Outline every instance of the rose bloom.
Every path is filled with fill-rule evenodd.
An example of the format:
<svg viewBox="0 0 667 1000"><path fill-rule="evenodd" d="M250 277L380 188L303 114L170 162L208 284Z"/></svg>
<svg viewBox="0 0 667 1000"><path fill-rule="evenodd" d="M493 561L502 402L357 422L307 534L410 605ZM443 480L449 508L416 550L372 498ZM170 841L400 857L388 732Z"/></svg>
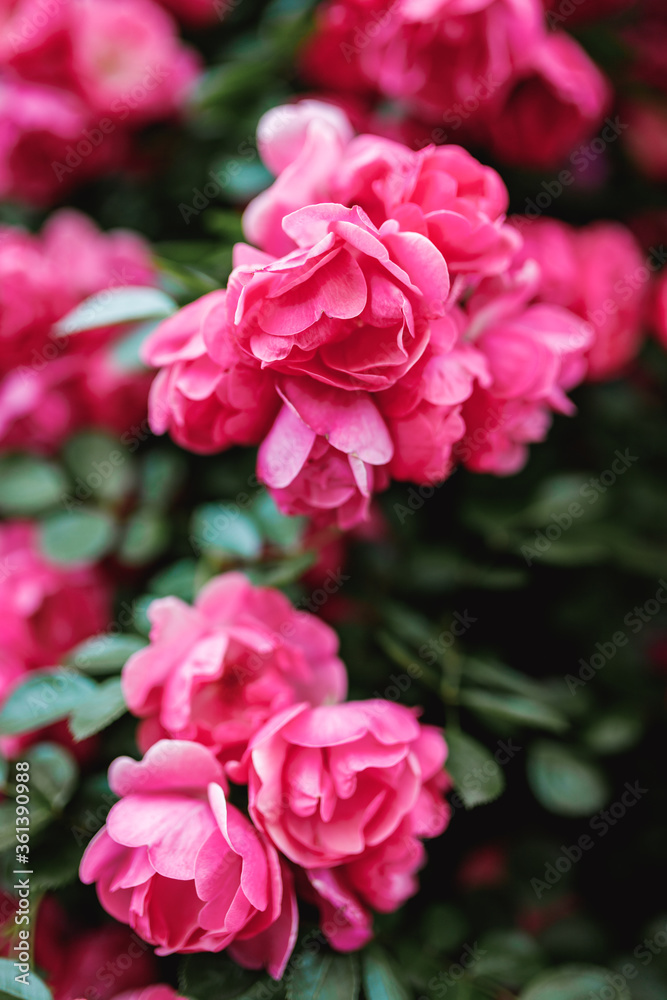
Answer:
<svg viewBox="0 0 667 1000"><path fill-rule="evenodd" d="M562 31L548 36L531 50L530 61L489 104L486 112L491 146L495 154L504 162L541 169L557 167L578 144L589 137L600 124L610 104L611 94L608 82L597 67L573 38Z"/></svg>
<svg viewBox="0 0 667 1000"><path fill-rule="evenodd" d="M450 812L442 794L447 782L443 769L447 749L440 730L419 724L412 709L379 699L311 708L304 704L293 706L276 715L251 739L244 760L230 770L232 776L248 778L249 810L254 822L291 861L309 870L355 863L359 883L369 897L374 893L366 872L374 855L368 852L385 845L397 831L418 837L439 835L447 824Z"/></svg>
<svg viewBox="0 0 667 1000"><path fill-rule="evenodd" d="M17 0L3 9L0 51L0 196L42 206L63 198L74 186L90 178L121 168L129 161L133 139L132 129L182 113L201 67L197 54L179 40L173 18L153 0L77 0L55 5L45 14L43 0Z"/></svg>
<svg viewBox="0 0 667 1000"><path fill-rule="evenodd" d="M111 610L109 587L99 568L91 565L60 565L52 562L40 552L36 525L26 521L10 521L0 525L0 605L2 609L0 632L3 655L23 670L56 664L63 654L91 635L103 631L108 625Z"/></svg>
<svg viewBox="0 0 667 1000"><path fill-rule="evenodd" d="M428 321L442 315L449 290L448 270L442 254L421 233L400 231L397 223L389 221L378 230L361 209L332 204L321 204L300 209L283 220L283 228L299 248L276 261L239 264L230 275L227 294L229 326L207 327L206 346L211 357L223 364L228 356L230 332L243 354L277 373L308 375L325 384L346 389L369 389L375 391L388 387L408 371L424 351L429 335Z"/></svg>
<svg viewBox="0 0 667 1000"><path fill-rule="evenodd" d="M145 415L150 378L146 372L125 369L114 352L118 340L128 334L127 328L102 328L64 337L55 336L54 324L84 299L102 290L127 285L155 285L157 277L148 246L141 237L128 231L100 232L91 220L76 211L63 210L54 214L37 237L10 226L0 228L0 335L4 347L0 365L0 450L54 451L76 428L96 426L121 434Z"/></svg>
<svg viewBox="0 0 667 1000"><path fill-rule="evenodd" d="M260 156L278 180L247 207L243 221L246 237L267 252L284 253L295 247L281 224L283 216L310 203L329 202L361 207L378 228L388 219L398 220L401 229L425 234L441 252L452 274L493 274L506 268L521 241L504 222L509 198L501 177L458 146L432 147L414 151L403 144L373 135L353 136L351 125L342 110L320 101L306 100L269 110L261 119L257 131Z"/></svg>
<svg viewBox="0 0 667 1000"><path fill-rule="evenodd" d="M638 351L642 338L642 320L647 295L649 274L636 239L628 229L619 223L602 221L577 229L557 220L541 219L525 222L519 218L518 222L524 237L524 247L517 259L533 259L539 263L541 276L537 292L538 301L565 307L588 322L591 328L592 340L587 352L587 376L589 380L602 380L617 376Z"/></svg>
<svg viewBox="0 0 667 1000"><path fill-rule="evenodd" d="M215 291L188 305L159 325L143 346L143 357L147 364L161 369L152 385L149 398L149 420L154 433L161 434L167 431L178 444L196 453L215 453L235 444L245 445L258 444L269 430L280 403L272 381L261 369L260 364L242 357L233 345L231 333L227 337L228 358L226 363L215 363L209 355L204 342L204 331L207 324L228 329L224 291Z"/></svg>
<svg viewBox="0 0 667 1000"><path fill-rule="evenodd" d="M337 655L338 639L333 630L314 615L296 610L278 590L253 586L243 574L232 572L211 580L198 594L193 608L174 596L153 601L147 613L152 624L150 645L131 656L123 669L122 682L124 696L131 712L147 720L140 728L138 740L144 750L163 735L200 742L210 746L223 763L240 759L252 735L276 712L304 699L315 705L337 702L346 697L347 679L345 668Z"/></svg>
<svg viewBox="0 0 667 1000"><path fill-rule="evenodd" d="M116 919L131 926L141 938L155 946L158 955L228 949L232 959L249 968L266 968L275 979L280 979L295 943L298 920L291 873L267 839L226 799L223 769L210 750L197 743L166 739L154 745L140 762L124 757L112 762L108 783L120 800L111 808L105 827L96 834L84 853L80 873L83 883L97 882L97 893L104 908Z"/></svg>
<svg viewBox="0 0 667 1000"><path fill-rule="evenodd" d="M528 260L521 268L501 278L484 280L466 304L467 326L463 337L484 355L489 376L486 386L478 384L461 409L466 431L457 456L472 470L505 475L519 471L527 459L527 444L545 438L553 411L572 415L574 408L566 393L583 379L587 369L586 352L592 341L591 327L572 312L557 305L530 304L539 286L540 269L534 260Z"/></svg>

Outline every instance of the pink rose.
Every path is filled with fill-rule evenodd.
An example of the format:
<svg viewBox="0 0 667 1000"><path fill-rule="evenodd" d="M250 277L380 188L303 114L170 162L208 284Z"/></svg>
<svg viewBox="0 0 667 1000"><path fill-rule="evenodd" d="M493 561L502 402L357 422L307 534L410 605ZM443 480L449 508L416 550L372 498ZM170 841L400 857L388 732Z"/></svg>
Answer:
<svg viewBox="0 0 667 1000"><path fill-rule="evenodd" d="M366 517L373 493L383 489L388 485L386 466L393 454L393 444L388 430L370 394L358 391L350 392L305 379L283 379L281 394L285 402L273 426L259 449L257 467L259 478L268 485L280 510L288 514L307 514L325 521L335 518L342 529L349 528Z"/></svg>
<svg viewBox="0 0 667 1000"><path fill-rule="evenodd" d="M51 562L39 551L36 525L23 521L11 521L0 525L0 605L3 611L0 627L1 645L6 656L20 661L24 669L56 664L62 655L90 635L104 631L110 619L110 596L107 583L99 569L89 565L59 565Z"/></svg>
<svg viewBox="0 0 667 1000"><path fill-rule="evenodd" d="M70 148L85 137L84 130L90 123L88 109L78 96L60 88L8 77L0 81L0 198L15 199L41 207L66 194L75 182L80 183L91 176L119 165L125 153L125 143L121 136L114 136L114 141L103 143L94 149L73 168L65 163ZM54 171L53 163L63 166L59 172Z"/></svg>
<svg viewBox="0 0 667 1000"><path fill-rule="evenodd" d="M520 73L513 77L507 88L488 106L488 126L493 150L504 162L538 168L555 168L583 140L587 139L600 124L610 104L611 91L608 82L597 67L573 38L563 32L547 36L529 52L529 62Z"/></svg>
<svg viewBox="0 0 667 1000"><path fill-rule="evenodd" d="M279 179L249 205L244 216L244 228L248 238L270 253L286 252L295 246L281 226L283 216L308 204L332 202L361 207L378 228L388 219L397 219L401 230L418 232L428 237L443 255L451 272L494 274L507 266L521 239L504 222L508 201L507 191L497 172L481 164L460 146L430 147L414 152L401 143L371 135L353 137L350 124L340 108L317 101L307 100L274 109L261 118L258 128L258 144L263 160Z"/></svg>
<svg viewBox="0 0 667 1000"><path fill-rule="evenodd" d="M165 984L154 984L141 989L137 989L127 990L120 993L116 994L113 1000L186 1000L171 987Z"/></svg>
<svg viewBox="0 0 667 1000"><path fill-rule="evenodd" d="M368 872L357 879L367 898L377 900L368 878L369 852L385 844L400 829L407 836L437 836L447 825L448 810L442 794L446 781L443 770L447 747L439 730L419 724L412 709L379 699L312 708L306 705L294 706L275 716L252 739L238 773L248 775L249 810L254 822L290 860L310 870L356 863Z"/></svg>
<svg viewBox="0 0 667 1000"><path fill-rule="evenodd" d="M152 625L150 645L131 656L123 669L122 684L129 710L148 721L140 728L139 742L143 751L162 734L179 739L195 740L211 747L223 763L240 759L250 738L275 713L297 702L307 701L314 705L337 702L345 697L347 686L346 668L337 656L338 639L330 627L313 615L296 610L277 589L254 587L241 573L229 573L211 580L198 594L193 608L174 596L153 601L148 612Z"/></svg>
<svg viewBox="0 0 667 1000"><path fill-rule="evenodd" d="M233 271L228 284L227 305L231 333L244 354L276 372L308 375L326 384L347 389L382 389L394 383L417 361L428 341L428 321L442 315L449 290L447 267L441 254L426 237L414 232L400 232L396 223L386 222L379 231L361 209L323 203L298 210L283 220L283 228L300 248L271 263L240 265ZM214 360L227 358L230 328L221 323L219 330L207 330L206 347Z"/></svg>
<svg viewBox="0 0 667 1000"><path fill-rule="evenodd" d="M38 237L12 227L0 228L0 276L3 280L0 295L0 333L3 339L3 354L0 360L0 450L19 449L44 452L54 451L74 430L91 425L122 433L145 417L150 380L148 373L125 369L114 352L118 339L127 335L127 328L105 328L79 333L69 338L56 336L53 325L82 300L105 289L133 284L154 285L157 277L147 244L138 235L121 230L102 234L90 219L75 211L65 210L53 214Z"/></svg>
<svg viewBox="0 0 667 1000"><path fill-rule="evenodd" d="M297 913L290 872L270 844L235 807L226 802L223 768L208 749L196 743L167 740L155 744L140 762L122 756L112 763L109 773L110 788L121 798L110 810L106 825L88 845L81 864L80 877L86 883L96 882L98 895L104 908L118 920L128 924L161 955L227 949L237 962L251 968L266 967L275 980L280 978L296 941Z"/></svg>
<svg viewBox="0 0 667 1000"><path fill-rule="evenodd" d="M147 363L161 369L152 386L149 401L149 414L152 431L158 434L168 431L181 446L198 453L212 453L236 444L257 444L267 432L280 404L272 382L261 370L259 362L249 363L237 354L228 335L229 358L225 365L213 362L206 350L202 333L208 324L214 324L217 332L227 325L224 291L216 291L202 297L159 325L144 345L143 355Z"/></svg>
<svg viewBox="0 0 667 1000"><path fill-rule="evenodd" d="M601 380L617 376L638 351L642 338L642 319L648 288L649 273L636 240L629 230L620 224L602 221L577 229L555 220L541 219L527 223L518 219L524 238L524 247L518 259L535 259L540 266L540 279L537 294L538 301L566 307L587 322L591 329L591 343L586 353L588 366L587 374L588 380Z"/></svg>
<svg viewBox="0 0 667 1000"><path fill-rule="evenodd" d="M294 104L275 107L264 114L257 126L257 144L261 158L267 167L277 178L274 184L250 203L243 217L244 232L249 241L271 254L281 255L293 249L295 244L281 226L283 218L295 210L310 204L332 201L331 191L336 171L346 145L352 137L353 130L344 112L332 105L320 101L304 100Z"/></svg>

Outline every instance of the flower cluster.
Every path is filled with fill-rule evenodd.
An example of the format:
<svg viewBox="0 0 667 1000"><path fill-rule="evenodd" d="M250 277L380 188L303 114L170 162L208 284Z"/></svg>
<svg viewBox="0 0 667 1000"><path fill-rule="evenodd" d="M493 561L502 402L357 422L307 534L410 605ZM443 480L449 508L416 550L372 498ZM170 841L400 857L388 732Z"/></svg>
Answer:
<svg viewBox="0 0 667 1000"><path fill-rule="evenodd" d="M132 150L132 132L147 123L171 117L182 109L199 68L199 57L179 40L172 17L154 0L74 0L46 3L41 0L22 0L3 7L0 49L0 196L42 205L61 198L71 185L125 165Z"/></svg>
<svg viewBox="0 0 667 1000"><path fill-rule="evenodd" d="M0 606L2 613L0 624L0 704L28 670L54 665L61 656L83 640L107 627L111 603L111 595L107 581L98 567L87 565L61 566L51 562L40 552L36 524L26 521L8 521L0 526ZM22 740L4 736L0 742L2 751L8 753L18 748Z"/></svg>
<svg viewBox="0 0 667 1000"><path fill-rule="evenodd" d="M536 227L524 244L520 226L506 222L507 194L499 175L458 146L429 147L416 152L395 141L369 135L355 135L345 115L332 105L307 100L266 113L257 130L260 153L277 180L247 207L244 231L254 246L239 244L227 289L209 293L160 325L146 343L145 360L160 370L152 387L149 409L152 428L194 451L213 454L235 444L259 444L258 473L285 514L303 514L347 529L367 517L371 497L393 478L427 485L445 479L458 460L474 470L508 475L525 464L528 443L544 439L553 412L574 412L566 393L586 376L605 377L631 355L637 343L636 298L598 328L590 315L638 252L622 227L602 227L570 237L588 263L560 296L550 290L550 250L544 256ZM595 266L599 257L605 258L604 277ZM614 255L605 249L613 237Z"/></svg>
<svg viewBox="0 0 667 1000"><path fill-rule="evenodd" d="M541 0L516 3L511 0L437 0L433 3L391 0L330 0L317 10L317 29L304 54L304 73L315 84L344 99L361 94L370 109L378 99L395 101L427 129L432 127L431 140L441 143L456 136L487 145L505 162L540 168L557 165L579 142L589 137L601 122L611 97L607 80L576 41L558 26L548 31Z"/></svg>
<svg viewBox="0 0 667 1000"><path fill-rule="evenodd" d="M119 337L119 328L102 327L68 337L55 335L54 324L87 297L110 288L131 285L155 285L157 276L147 243L140 237L124 230L102 234L88 217L67 209L53 214L38 237L11 226L0 227L0 334L3 346L0 362L0 452L19 448L30 451L52 452L75 430L84 427L101 427L121 434L145 415L148 386L147 373L124 365L113 349Z"/></svg>
<svg viewBox="0 0 667 1000"><path fill-rule="evenodd" d="M210 580L191 607L176 598L159 599L150 606L151 644L129 658L121 682L130 710L145 718L138 735L144 759L117 758L109 772L110 787L120 798L84 854L80 874L85 883L95 882L101 903L112 916L128 924L161 955L226 949L244 967L266 969L279 980L294 946L298 925L297 894L320 909L323 933L338 950L357 949L372 936L372 911L393 911L417 890L416 873L425 860L422 838L438 836L448 824L446 746L441 731L418 722L415 711L383 699L344 703L348 680L332 629L308 612L297 612L277 590L254 587L242 574L232 573ZM235 788L229 782L247 787L248 814L234 804Z"/></svg>

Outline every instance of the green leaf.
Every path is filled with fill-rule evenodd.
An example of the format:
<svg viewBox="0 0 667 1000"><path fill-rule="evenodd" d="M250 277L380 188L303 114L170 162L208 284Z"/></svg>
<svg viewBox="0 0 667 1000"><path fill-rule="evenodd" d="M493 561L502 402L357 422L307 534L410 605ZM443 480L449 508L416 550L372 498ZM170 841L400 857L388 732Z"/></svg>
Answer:
<svg viewBox="0 0 667 1000"><path fill-rule="evenodd" d="M114 677L96 686L94 692L76 706L69 723L69 727L75 741L81 741L104 729L124 714L127 709L122 693L120 678Z"/></svg>
<svg viewBox="0 0 667 1000"><path fill-rule="evenodd" d="M104 432L91 430L82 432L71 438L64 447L64 458L75 480L74 487L69 498L69 510L81 507L82 503L93 497L116 502L127 496L134 486L135 474L135 463L129 452L120 443L117 438Z"/></svg>
<svg viewBox="0 0 667 1000"><path fill-rule="evenodd" d="M585 759L574 750L557 743L545 740L532 745L528 750L527 767L528 782L537 800L549 811L566 816L583 816L590 815L602 808L608 799L609 790L606 779L598 767Z"/></svg>
<svg viewBox="0 0 667 1000"><path fill-rule="evenodd" d="M54 810L61 810L70 799L76 787L78 776L78 766L72 754L61 745L45 741L32 747L23 755L30 764L30 787L37 789Z"/></svg>
<svg viewBox="0 0 667 1000"><path fill-rule="evenodd" d="M187 463L185 456L173 450L161 449L152 449L145 457L143 463L141 490L145 503L158 507L167 507L183 483L187 473Z"/></svg>
<svg viewBox="0 0 667 1000"><path fill-rule="evenodd" d="M84 331L121 324L166 318L176 312L178 308L176 302L159 289L146 286L128 286L103 290L83 301L57 323L54 329L57 336L67 336Z"/></svg>
<svg viewBox="0 0 667 1000"><path fill-rule="evenodd" d="M223 555L251 559L256 558L261 552L263 545L259 530L249 514L243 512L233 504L212 503L204 505L195 510L191 526L191 541L195 549L219 556Z"/></svg>
<svg viewBox="0 0 667 1000"><path fill-rule="evenodd" d="M0 961L0 993L22 1000L52 1000L52 994L40 977L31 969L28 975L28 985L16 981L18 971L14 963L14 959L2 959Z"/></svg>
<svg viewBox="0 0 667 1000"><path fill-rule="evenodd" d="M488 749L466 734L450 729L447 733L449 752L447 763L447 769L463 802L464 806L468 809L494 801L505 789L505 781L502 770Z"/></svg>
<svg viewBox="0 0 667 1000"><path fill-rule="evenodd" d="M460 693L460 703L485 717L528 727L551 730L559 732L568 728L569 724L565 717L553 707L519 695L502 694L475 690L465 690Z"/></svg>
<svg viewBox="0 0 667 1000"><path fill-rule="evenodd" d="M79 670L91 675L119 672L131 655L147 645L145 638L135 635L121 635L99 634L86 640L73 649L68 656L68 661Z"/></svg>
<svg viewBox="0 0 667 1000"><path fill-rule="evenodd" d="M287 1000L355 1000L359 995L360 986L358 964L355 956L348 954L343 955L321 950L317 952L303 952L292 960L292 971L287 986Z"/></svg>
<svg viewBox="0 0 667 1000"><path fill-rule="evenodd" d="M141 351L144 344L160 321L155 319L141 324L123 337L115 341L111 349L111 354L116 367L125 373L134 374L147 371L147 365L142 361Z"/></svg>
<svg viewBox="0 0 667 1000"><path fill-rule="evenodd" d="M100 511L83 509L67 513L55 514L46 518L40 525L40 533L41 547L44 554L55 562L72 563L96 561L109 552L115 542L116 528L115 523L110 516Z"/></svg>
<svg viewBox="0 0 667 1000"><path fill-rule="evenodd" d="M386 954L379 947L372 947L365 950L362 954L362 974L363 984L367 1000L408 1000L408 994L398 979Z"/></svg>
<svg viewBox="0 0 667 1000"><path fill-rule="evenodd" d="M519 1000L590 1000L591 995L605 995L611 988L615 1000L631 1000L631 995L624 985L618 986L618 978L612 972L601 967L573 964L542 973L530 982L520 993Z"/></svg>
<svg viewBox="0 0 667 1000"><path fill-rule="evenodd" d="M59 503L68 490L68 481L62 470L54 464L37 458L22 456L7 456L0 459L0 480L2 487L0 494L0 512L8 516L29 515L36 514Z"/></svg>
<svg viewBox="0 0 667 1000"><path fill-rule="evenodd" d="M518 930L499 930L489 932L480 939L480 955L471 967L471 976L476 977L485 977L508 986L520 986L540 972L546 962L546 957L538 944L530 935Z"/></svg>
<svg viewBox="0 0 667 1000"><path fill-rule="evenodd" d="M151 578L149 585L151 593L158 597L171 596L176 596L187 602L192 602L195 592L195 577L197 570L197 562L193 559L181 559L166 568Z"/></svg>
<svg viewBox="0 0 667 1000"><path fill-rule="evenodd" d="M24 681L14 688L0 711L0 735L16 735L44 727L67 717L73 709L94 690L95 685L90 679L82 676L70 668L47 668L31 672Z"/></svg>
<svg viewBox="0 0 667 1000"><path fill-rule="evenodd" d="M288 517L279 511L273 499L268 492L263 492L254 503L251 510L252 515L259 525L264 537L273 544L284 549L290 549L298 544L303 534L307 519L298 517Z"/></svg>
<svg viewBox="0 0 667 1000"><path fill-rule="evenodd" d="M140 566L155 560L165 548L169 541L169 528L168 523L162 513L149 508L142 508L133 513L129 518L125 526L124 535L117 554L119 561L128 566Z"/></svg>
<svg viewBox="0 0 667 1000"><path fill-rule="evenodd" d="M640 716L622 712L612 712L593 721L584 734L585 743L597 754L611 754L623 752L638 742L643 732L643 722Z"/></svg>
<svg viewBox="0 0 667 1000"><path fill-rule="evenodd" d="M492 687L538 700L544 696L544 692L538 683L518 671L497 662L484 661L474 658L466 658L463 667L463 679L472 681L481 686Z"/></svg>

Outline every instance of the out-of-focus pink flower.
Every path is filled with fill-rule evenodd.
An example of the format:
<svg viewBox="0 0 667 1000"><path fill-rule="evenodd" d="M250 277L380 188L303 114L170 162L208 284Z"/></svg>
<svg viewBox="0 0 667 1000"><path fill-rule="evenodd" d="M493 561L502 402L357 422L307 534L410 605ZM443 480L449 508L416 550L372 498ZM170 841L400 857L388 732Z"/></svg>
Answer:
<svg viewBox="0 0 667 1000"><path fill-rule="evenodd" d="M601 72L574 39L562 31L545 38L531 51L528 64L488 106L488 127L493 150L504 162L538 168L556 167L580 142L588 138L602 121L611 99L610 87Z"/></svg>
<svg viewBox="0 0 667 1000"><path fill-rule="evenodd" d="M62 951L58 969L48 977L48 984L53 992L54 1000L72 1000L73 996L89 997L94 989L96 1000L112 1000L119 995L138 998L145 993L150 994L145 1000L172 1000L171 991L164 995L150 996L151 985L155 980L157 969L150 947L127 928L116 924L109 924L103 927L78 933L69 927L69 937Z"/></svg>
<svg viewBox="0 0 667 1000"><path fill-rule="evenodd" d="M304 699L314 705L338 702L345 697L347 686L346 669L337 655L338 641L332 629L312 614L297 611L280 591L255 587L241 573L228 573L209 582L200 592L193 608L173 596L153 601L148 612L152 625L150 645L134 654L125 665L122 680L124 696L131 711L148 721L140 727L139 742L143 751L162 734L176 738L195 740L211 747L223 763L241 758L252 735L276 712Z"/></svg>
<svg viewBox="0 0 667 1000"><path fill-rule="evenodd" d="M3 349L0 361L0 450L16 449L51 452L71 433L82 426L100 427L122 433L145 416L150 379L147 372L125 370L115 356L114 346L127 329L104 327L67 338L54 335L54 324L82 300L104 289L136 284L155 285L157 277L148 246L138 235L123 231L101 233L91 221L78 212L63 210L53 215L37 237L11 227L0 228L0 333Z"/></svg>
<svg viewBox="0 0 667 1000"><path fill-rule="evenodd" d="M370 863L368 852L383 845L398 831L407 836L434 837L446 827L450 812L442 794L448 782L443 769L447 749L440 730L419 724L411 709L380 699L314 708L305 705L294 706L275 716L251 739L244 761L233 769L243 776L248 773L249 809L254 821L289 859L307 869L329 868L352 862L367 868ZM374 890L369 877L360 875L357 888L371 899Z"/></svg>
<svg viewBox="0 0 667 1000"><path fill-rule="evenodd" d="M152 430L159 434L168 431L181 446L198 453L212 453L236 444L258 444L266 434L281 403L272 383L261 370L259 362L250 363L234 349L231 333L227 332L227 364L213 362L206 350L203 333L207 324L213 324L219 337L221 327L228 332L224 290L210 293L186 307L160 325L145 344L143 354L147 363L161 369L152 386L149 401L149 413Z"/></svg>
<svg viewBox="0 0 667 1000"><path fill-rule="evenodd" d="M522 268L502 278L484 280L466 305L468 325L464 335L485 357L490 379L485 387L478 385L463 406L466 434L458 451L459 457L471 469L504 475L516 472L526 461L528 443L542 440L549 426L551 410L571 415L575 408L565 393L583 379L587 367L585 355L593 340L590 325L559 305L528 304L538 289L539 269L534 260L528 260Z"/></svg>
<svg viewBox="0 0 667 1000"><path fill-rule="evenodd" d="M125 164L131 143L131 129L178 114L185 106L200 67L198 56L179 40L172 17L153 0L79 0L51 5L47 11L41 0L18 0L5 10L0 52L0 195L42 205L63 197L73 185Z"/></svg>
<svg viewBox="0 0 667 1000"><path fill-rule="evenodd" d="M121 757L112 763L109 774L111 789L121 798L109 812L107 824L88 845L81 864L81 879L86 883L96 882L98 895L104 908L116 919L128 924L146 941L157 947L157 955L228 949L234 959L248 968L265 968L279 980L295 944L298 920L291 873L267 839L226 799L223 769L210 750L197 743L166 739L154 745L140 762Z"/></svg>
<svg viewBox="0 0 667 1000"><path fill-rule="evenodd" d="M185 1000L173 988L165 984L153 984L141 989L135 989L123 991L115 996L112 1000Z"/></svg>
<svg viewBox="0 0 667 1000"><path fill-rule="evenodd" d="M628 125L625 141L626 147L635 164L645 176L659 183L667 181L667 105L664 101L642 100L635 100L624 105L624 119Z"/></svg>
<svg viewBox="0 0 667 1000"><path fill-rule="evenodd" d="M590 325L592 338L586 353L588 380L602 380L616 376L638 351L642 337L642 322L650 275L636 240L630 231L620 224L602 221L577 229L553 219L538 219L526 224L519 223L524 236L524 246L517 259L534 259L540 265L540 278L537 293L538 301L561 306L570 310Z"/></svg>
<svg viewBox="0 0 667 1000"><path fill-rule="evenodd" d="M63 566L51 562L39 551L36 525L23 521L11 521L0 526L0 633L3 654L25 669L53 665L67 651L84 639L107 628L110 616L110 593L106 582L99 569L90 565Z"/></svg>
<svg viewBox="0 0 667 1000"><path fill-rule="evenodd" d="M168 8L179 21L196 28L200 28L222 19L233 10L239 0L159 0L163 5Z"/></svg>

